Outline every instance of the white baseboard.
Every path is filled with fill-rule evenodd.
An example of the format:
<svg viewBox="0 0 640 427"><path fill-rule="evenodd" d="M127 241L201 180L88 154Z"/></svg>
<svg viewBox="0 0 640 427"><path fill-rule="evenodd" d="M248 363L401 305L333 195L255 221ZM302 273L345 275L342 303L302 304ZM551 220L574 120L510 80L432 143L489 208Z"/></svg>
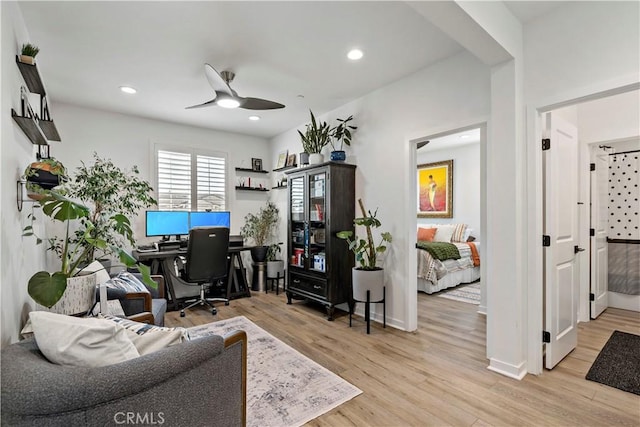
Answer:
<svg viewBox="0 0 640 427"><path fill-rule="evenodd" d="M490 370L514 379L520 380L525 377L527 373L525 360L517 365L515 365L500 361L494 358L490 358L490 364L487 368Z"/></svg>
<svg viewBox="0 0 640 427"><path fill-rule="evenodd" d="M640 295L630 295L609 291L608 294L608 306L613 308L617 308L639 312L640 310Z"/></svg>

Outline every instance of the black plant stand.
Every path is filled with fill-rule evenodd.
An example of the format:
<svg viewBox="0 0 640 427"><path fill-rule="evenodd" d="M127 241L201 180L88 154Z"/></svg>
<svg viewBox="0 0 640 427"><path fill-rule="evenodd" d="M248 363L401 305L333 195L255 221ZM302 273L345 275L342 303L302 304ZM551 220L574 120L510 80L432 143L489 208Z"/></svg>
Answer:
<svg viewBox="0 0 640 427"><path fill-rule="evenodd" d="M353 299L353 303L349 315L349 326L352 327L352 315L355 309L355 303L361 302L365 304L365 319L367 326L367 334L370 334L370 303L383 303L383 327L386 328L386 287L383 286L383 298L378 301L370 301L370 290L366 290L366 301L361 301Z"/></svg>

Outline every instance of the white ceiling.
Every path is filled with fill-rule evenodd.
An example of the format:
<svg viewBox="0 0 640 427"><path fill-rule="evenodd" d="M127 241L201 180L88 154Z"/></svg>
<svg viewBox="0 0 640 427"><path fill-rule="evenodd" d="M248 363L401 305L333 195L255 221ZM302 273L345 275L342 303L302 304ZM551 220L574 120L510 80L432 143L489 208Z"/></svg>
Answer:
<svg viewBox="0 0 640 427"><path fill-rule="evenodd" d="M471 144L480 144L480 128L476 128L432 139L425 145L418 149L418 153L430 152L447 149L448 150Z"/></svg>
<svg viewBox="0 0 640 427"><path fill-rule="evenodd" d="M211 1L189 2L104 2L47 1L20 3L31 42L41 48L37 61L55 112L55 102L62 102L155 119L269 138L307 122L309 109L322 114L461 51L461 47L403 2L267 2L229 2ZM214 94L204 75L205 61L219 71L230 70L237 74L231 86L241 95L272 100L287 105L284 109L256 112L263 120L255 122L246 119L255 112L241 109L226 110L217 106L189 111L184 107L211 100ZM523 22L559 6L560 2L534 2L510 2L508 8ZM366 56L358 62L348 60L345 53L353 47L360 47ZM122 94L118 88L123 85L134 86L139 92L135 95Z"/></svg>

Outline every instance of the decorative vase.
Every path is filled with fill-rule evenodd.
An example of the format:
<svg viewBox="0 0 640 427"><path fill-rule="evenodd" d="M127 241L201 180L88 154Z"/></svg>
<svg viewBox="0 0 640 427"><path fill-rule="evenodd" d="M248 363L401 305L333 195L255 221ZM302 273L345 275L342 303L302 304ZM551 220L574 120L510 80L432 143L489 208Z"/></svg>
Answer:
<svg viewBox="0 0 640 427"><path fill-rule="evenodd" d="M267 278L274 278L278 277L278 273L280 273L280 277L283 277L284 267L284 261L280 260L277 260L273 261L267 261Z"/></svg>
<svg viewBox="0 0 640 427"><path fill-rule="evenodd" d="M31 56L24 55L20 55L19 57L20 61L21 62L26 64L33 65L35 64L35 58Z"/></svg>
<svg viewBox="0 0 640 427"><path fill-rule="evenodd" d="M308 165L309 163L309 154L305 152L299 153L300 165Z"/></svg>
<svg viewBox="0 0 640 427"><path fill-rule="evenodd" d="M345 151L341 150L331 151L330 160L333 161L339 161L341 162L346 160L346 155Z"/></svg>
<svg viewBox="0 0 640 427"><path fill-rule="evenodd" d="M370 301L374 302L382 300L384 297L383 291L384 283L384 271L381 267L376 270L363 270L356 268L352 268L352 291L353 299L359 301L366 301L366 293L368 289L370 292Z"/></svg>
<svg viewBox="0 0 640 427"><path fill-rule="evenodd" d="M268 246L257 246L252 248L251 247L250 251L253 262L257 263L260 262L265 262L268 248Z"/></svg>
<svg viewBox="0 0 640 427"><path fill-rule="evenodd" d="M61 299L49 309L43 308L45 310L59 314L69 315L84 314L91 308L94 303L97 273L93 273L88 275L76 276L67 278L67 286Z"/></svg>
<svg viewBox="0 0 640 427"><path fill-rule="evenodd" d="M313 153L309 155L309 164L313 165L314 164L319 164L324 162L324 158L323 154L319 153Z"/></svg>

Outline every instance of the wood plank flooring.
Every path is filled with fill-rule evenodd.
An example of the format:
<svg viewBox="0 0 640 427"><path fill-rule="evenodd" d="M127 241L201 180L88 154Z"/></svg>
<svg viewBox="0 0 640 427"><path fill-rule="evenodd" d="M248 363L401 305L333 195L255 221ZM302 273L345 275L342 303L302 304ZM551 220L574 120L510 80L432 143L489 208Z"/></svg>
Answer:
<svg viewBox="0 0 640 427"><path fill-rule="evenodd" d="M365 323L361 317L355 317L353 328L348 328L348 314L339 311L334 322L327 322L322 308L300 301L286 306L286 296L253 292L252 297L233 300L229 306L219 305L217 316L204 309L188 310L186 318L180 318L178 312L169 312L166 317L167 326L192 326L243 315L284 342L360 388L364 393L307 424L311 426L640 426L640 396L583 379L592 363L614 330L640 334L640 313L616 309L607 309L598 320L579 325L579 346L552 371L546 371L540 376L529 375L521 381L511 379L488 370L485 347L486 318L476 313L477 306L419 293L418 304L418 331L409 333L372 323L371 335L366 335Z"/></svg>

